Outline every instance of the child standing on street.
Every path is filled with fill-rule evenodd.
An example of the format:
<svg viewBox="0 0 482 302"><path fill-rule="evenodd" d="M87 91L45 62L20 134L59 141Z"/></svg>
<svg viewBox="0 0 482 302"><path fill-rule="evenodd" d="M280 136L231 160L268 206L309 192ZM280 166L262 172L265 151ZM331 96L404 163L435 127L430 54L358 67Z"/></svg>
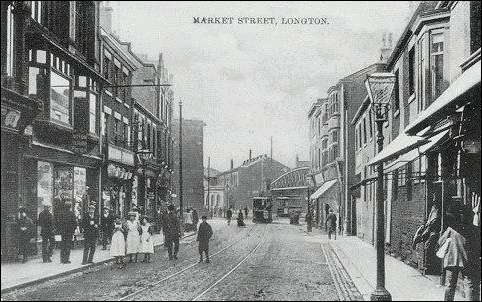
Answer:
<svg viewBox="0 0 482 302"><path fill-rule="evenodd" d="M142 231L140 247L139 249L139 253L144 253L144 259L141 261L150 263L151 261L151 256L154 252L154 246L152 236L153 233L151 224L148 221L147 217L144 216L142 219L142 223L141 225Z"/></svg>
<svg viewBox="0 0 482 302"><path fill-rule="evenodd" d="M115 258L115 262L118 266L119 269L124 267L124 260L126 244L125 243L125 238L123 232L122 223L121 221L118 217L115 221L114 228L114 232L112 237L110 251L110 255Z"/></svg>
<svg viewBox="0 0 482 302"><path fill-rule="evenodd" d="M202 222L199 226L199 228L197 236L197 240L199 243L199 250L200 258L199 263L203 263L203 252L205 253L206 257L206 263L210 263L209 254L209 241L213 234L212 228L207 222L207 218L204 214L202 217Z"/></svg>

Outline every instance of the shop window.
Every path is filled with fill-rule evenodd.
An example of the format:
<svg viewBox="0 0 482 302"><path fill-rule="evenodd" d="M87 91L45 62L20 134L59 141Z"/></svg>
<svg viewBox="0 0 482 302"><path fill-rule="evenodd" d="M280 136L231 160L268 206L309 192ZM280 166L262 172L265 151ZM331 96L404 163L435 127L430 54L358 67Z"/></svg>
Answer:
<svg viewBox="0 0 482 302"><path fill-rule="evenodd" d="M398 169L398 186L405 186L406 184L406 169L405 167Z"/></svg>
<svg viewBox="0 0 482 302"><path fill-rule="evenodd" d="M412 200L412 165L411 163L407 163L405 171L405 175L406 181L405 179L407 194L407 200Z"/></svg>
<svg viewBox="0 0 482 302"><path fill-rule="evenodd" d="M393 172L392 187L392 193L394 198L397 198L398 192L398 170L396 170Z"/></svg>
<svg viewBox="0 0 482 302"><path fill-rule="evenodd" d="M78 219L82 219L82 213L87 212L87 206L86 202L87 200L86 173L86 169L79 167L74 167L74 188L73 192L74 200L73 207L74 205L74 213Z"/></svg>
<svg viewBox="0 0 482 302"><path fill-rule="evenodd" d="M37 187L37 205L38 203L37 217L43 209L43 205L48 205L52 206L53 196L53 165L50 163L41 161L37 161L37 180L38 178Z"/></svg>
<svg viewBox="0 0 482 302"><path fill-rule="evenodd" d="M70 110L71 112L71 81L68 79L52 71L50 79L50 114L51 118L57 121L70 125L71 123Z"/></svg>

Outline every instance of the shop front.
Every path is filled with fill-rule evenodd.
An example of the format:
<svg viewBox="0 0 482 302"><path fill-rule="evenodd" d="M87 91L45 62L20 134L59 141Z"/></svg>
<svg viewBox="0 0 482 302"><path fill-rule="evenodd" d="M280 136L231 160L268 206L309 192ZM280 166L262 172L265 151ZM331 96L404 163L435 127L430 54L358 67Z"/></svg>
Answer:
<svg viewBox="0 0 482 302"><path fill-rule="evenodd" d="M101 208L109 208L115 216L122 218L126 218L129 211L134 205L137 205L137 192L138 180L134 173L134 153L131 151L114 145L109 143L107 146L107 160L104 166L102 181L102 199Z"/></svg>

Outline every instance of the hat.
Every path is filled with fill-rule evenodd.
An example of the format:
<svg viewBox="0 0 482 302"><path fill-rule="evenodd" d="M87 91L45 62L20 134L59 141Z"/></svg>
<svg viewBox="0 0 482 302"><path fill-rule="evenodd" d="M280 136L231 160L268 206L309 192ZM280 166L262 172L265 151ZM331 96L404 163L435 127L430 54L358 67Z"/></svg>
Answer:
<svg viewBox="0 0 482 302"><path fill-rule="evenodd" d="M174 209L174 205L170 204L168 207L168 211L169 210L173 211Z"/></svg>
<svg viewBox="0 0 482 302"><path fill-rule="evenodd" d="M22 206L20 208L19 206L18 212L21 213L26 213L26 208Z"/></svg>
<svg viewBox="0 0 482 302"><path fill-rule="evenodd" d="M202 215L201 219L204 219L202 220L206 219L207 221L207 216L206 215Z"/></svg>
<svg viewBox="0 0 482 302"><path fill-rule="evenodd" d="M137 214L137 212L131 211L129 211L128 214L128 216L136 216Z"/></svg>
<svg viewBox="0 0 482 302"><path fill-rule="evenodd" d="M88 206L89 209L93 208L94 210L96 207L96 206L91 204L91 205Z"/></svg>

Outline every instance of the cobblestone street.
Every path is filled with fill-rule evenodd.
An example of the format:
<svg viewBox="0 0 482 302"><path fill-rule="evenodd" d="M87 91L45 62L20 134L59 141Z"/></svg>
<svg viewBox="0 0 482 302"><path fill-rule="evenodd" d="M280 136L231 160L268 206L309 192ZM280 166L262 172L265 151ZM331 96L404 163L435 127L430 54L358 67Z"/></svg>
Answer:
<svg viewBox="0 0 482 302"><path fill-rule="evenodd" d="M351 282L341 266L334 260L330 246L324 243L313 234L307 235L302 226L290 225L283 221L271 224L248 224L245 229L219 221L213 224L215 235L211 243L212 264L198 264L197 246L194 235L181 243L179 261L168 262L165 250L161 247L157 251L151 264L138 263L129 265L125 270L114 269L112 265L105 265L58 279L3 295L1 300L171 300L339 300L360 299L358 292L350 292Z"/></svg>

